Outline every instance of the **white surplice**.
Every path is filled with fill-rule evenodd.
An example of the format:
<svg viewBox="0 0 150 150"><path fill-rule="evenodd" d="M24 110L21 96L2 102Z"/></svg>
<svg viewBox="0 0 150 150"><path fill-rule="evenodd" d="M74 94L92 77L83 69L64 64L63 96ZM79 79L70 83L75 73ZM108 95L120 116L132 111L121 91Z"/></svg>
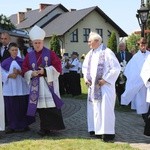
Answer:
<svg viewBox="0 0 150 150"><path fill-rule="evenodd" d="M0 68L0 131L4 131L5 129L5 118L4 115L5 117L4 112L4 102L2 90L2 80L1 69L1 65Z"/></svg>
<svg viewBox="0 0 150 150"><path fill-rule="evenodd" d="M18 63L17 63L14 59L11 63L9 70L10 71L7 71L2 68L2 82L4 83L3 86L3 95L6 96L15 96L28 95L29 93L29 87L27 83L24 78L20 75L17 76L16 79L10 78L8 78L8 75L12 73L13 73L13 69L15 68L21 70L21 68Z"/></svg>
<svg viewBox="0 0 150 150"><path fill-rule="evenodd" d="M146 53L143 53L139 50L131 59L128 63L125 69L125 71L124 73L127 78L127 80L124 93L121 96L121 104L126 105L128 105L131 101L131 109L135 109L137 113L138 114L142 114L147 113L149 105L146 102L146 88L142 79L140 75L142 67L146 59L150 53L149 51L146 51Z"/></svg>
<svg viewBox="0 0 150 150"><path fill-rule="evenodd" d="M55 105L51 92L49 90L47 83L53 82L54 90L55 94L59 97L60 97L59 88L58 78L60 74L53 66L50 66L45 68L46 70L47 77L45 77L45 78L41 76L40 78L39 89L39 97L38 101L37 108L50 108L55 107ZM31 74L32 74L32 70L28 71L27 71L24 76L29 85L32 77Z"/></svg>
<svg viewBox="0 0 150 150"><path fill-rule="evenodd" d="M102 95L102 100L98 100L92 99L92 101L89 101L89 97L88 95L87 102L87 114L88 130L89 132L94 130L96 135L105 134L115 134L115 116L114 109L116 96L115 89L115 83L117 79L121 69L120 65L116 57L112 51L108 48L107 48L103 51L105 51L105 58L103 74L102 78L107 82L101 87ZM82 67L82 71L84 76L85 81L87 81L86 74L87 74L88 64L91 53L92 53L91 61L91 65L90 72L92 79L92 83L94 83L96 76L97 72L97 68L99 59L99 54L101 50L102 52L102 43L99 47L93 51L94 50L90 50L86 56L83 63ZM91 88L93 88L93 85L91 85Z"/></svg>
<svg viewBox="0 0 150 150"><path fill-rule="evenodd" d="M142 68L141 73L140 75L147 89L146 102L150 103L150 81L148 81L150 78L150 55L148 55L148 56L144 63Z"/></svg>

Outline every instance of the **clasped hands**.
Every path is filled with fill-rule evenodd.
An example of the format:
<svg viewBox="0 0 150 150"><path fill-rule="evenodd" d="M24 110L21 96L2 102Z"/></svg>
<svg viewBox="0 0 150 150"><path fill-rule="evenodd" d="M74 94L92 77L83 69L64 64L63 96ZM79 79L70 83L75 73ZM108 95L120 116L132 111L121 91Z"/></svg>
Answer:
<svg viewBox="0 0 150 150"><path fill-rule="evenodd" d="M99 81L98 79L98 84L99 86L103 86L106 82L104 79L100 79Z"/></svg>
<svg viewBox="0 0 150 150"><path fill-rule="evenodd" d="M99 81L98 79L98 84L99 86L103 86L106 82L104 79L100 79ZM87 81L85 82L87 86L91 86L92 84L92 82L91 81Z"/></svg>
<svg viewBox="0 0 150 150"><path fill-rule="evenodd" d="M33 76L31 77L35 77L39 75L43 75L44 73L44 68L40 67L39 68L38 70L34 70L31 75Z"/></svg>
<svg viewBox="0 0 150 150"><path fill-rule="evenodd" d="M9 74L8 77L11 78L15 79L17 76L17 75L21 75L22 71L18 69L14 68L13 71L13 73Z"/></svg>

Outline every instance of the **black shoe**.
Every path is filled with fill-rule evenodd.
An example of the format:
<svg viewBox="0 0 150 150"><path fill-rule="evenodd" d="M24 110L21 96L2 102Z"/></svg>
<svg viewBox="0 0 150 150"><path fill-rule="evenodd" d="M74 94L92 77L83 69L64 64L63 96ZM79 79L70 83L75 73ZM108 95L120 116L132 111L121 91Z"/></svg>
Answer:
<svg viewBox="0 0 150 150"><path fill-rule="evenodd" d="M150 115L145 121L144 131L144 135L149 136L150 136Z"/></svg>
<svg viewBox="0 0 150 150"><path fill-rule="evenodd" d="M95 132L94 131L90 131L90 133L89 131L90 137L95 137Z"/></svg>
<svg viewBox="0 0 150 150"><path fill-rule="evenodd" d="M115 134L104 134L102 138L104 142L114 142Z"/></svg>
<svg viewBox="0 0 150 150"><path fill-rule="evenodd" d="M44 130L42 129L37 132L40 136L46 136L47 134L48 133Z"/></svg>
<svg viewBox="0 0 150 150"><path fill-rule="evenodd" d="M146 122L148 118L148 117L147 113L143 114L142 113L142 117L145 123L146 123Z"/></svg>
<svg viewBox="0 0 150 150"><path fill-rule="evenodd" d="M95 132L93 131L88 132L90 133L90 137L91 136L95 135Z"/></svg>
<svg viewBox="0 0 150 150"><path fill-rule="evenodd" d="M5 138L4 137L3 131L0 131L0 140Z"/></svg>
<svg viewBox="0 0 150 150"><path fill-rule="evenodd" d="M15 130L16 133L21 132L26 132L30 130L30 128L28 127L23 128L25 129L19 129Z"/></svg>
<svg viewBox="0 0 150 150"><path fill-rule="evenodd" d="M102 135L96 135L95 134L96 138L101 139L102 139Z"/></svg>
<svg viewBox="0 0 150 150"><path fill-rule="evenodd" d="M5 134L10 134L15 132L15 130L9 128L5 130Z"/></svg>
<svg viewBox="0 0 150 150"><path fill-rule="evenodd" d="M29 127L25 127L23 131L26 132L26 131L30 131L30 128Z"/></svg>

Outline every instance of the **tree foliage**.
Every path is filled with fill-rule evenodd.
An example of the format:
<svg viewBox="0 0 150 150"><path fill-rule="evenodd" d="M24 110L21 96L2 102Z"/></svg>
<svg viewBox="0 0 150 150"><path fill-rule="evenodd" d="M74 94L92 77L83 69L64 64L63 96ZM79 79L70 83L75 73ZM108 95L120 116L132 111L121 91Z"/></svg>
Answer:
<svg viewBox="0 0 150 150"><path fill-rule="evenodd" d="M134 34L134 33L130 35L130 37L129 35L126 41L127 45L127 48L129 52L132 52L134 50L135 51L139 50L138 49L137 41L140 39L140 35Z"/></svg>
<svg viewBox="0 0 150 150"><path fill-rule="evenodd" d="M0 28L6 30L11 30L15 29L14 23L13 25L10 20L11 19L8 19L5 15L1 14L0 17Z"/></svg>
<svg viewBox="0 0 150 150"><path fill-rule="evenodd" d="M54 34L50 40L49 45L50 43L50 49L54 51L55 51L56 54L60 56L61 54L60 49L60 45L58 37L55 35Z"/></svg>
<svg viewBox="0 0 150 150"><path fill-rule="evenodd" d="M107 47L111 49L114 53L117 53L117 42L116 33L113 31L111 34L111 35L108 41Z"/></svg>

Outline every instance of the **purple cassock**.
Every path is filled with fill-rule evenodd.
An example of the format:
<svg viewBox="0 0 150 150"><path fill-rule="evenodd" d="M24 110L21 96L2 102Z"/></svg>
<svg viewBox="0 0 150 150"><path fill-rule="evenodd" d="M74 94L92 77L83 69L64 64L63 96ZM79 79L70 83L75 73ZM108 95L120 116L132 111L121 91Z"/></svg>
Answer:
<svg viewBox="0 0 150 150"><path fill-rule="evenodd" d="M30 90L29 101L27 113L28 116L35 116L36 111L37 107L38 100L39 96L39 76L37 77L32 78L30 86ZM45 48L43 48L42 55L42 64L39 66L44 67L49 66L51 65L50 54L51 51ZM54 90L53 85L49 85L46 80L45 80L49 89L49 90L51 93L55 104L58 109L60 109L64 103L63 102L55 93ZM30 66L32 66L32 70L38 70L37 60L36 59L35 52L33 51L29 53L29 58ZM44 59L47 58L47 61Z"/></svg>
<svg viewBox="0 0 150 150"><path fill-rule="evenodd" d="M61 111L61 107L64 103L63 102L59 97L59 93L58 92L54 92L55 87L55 82L52 82L48 83L47 78L48 80L47 74L48 76L47 72L48 68L50 71L51 66L55 68L57 72L61 72L61 62L60 60L54 52L44 47L43 48L40 52L33 51L27 54L22 66L23 70L23 74L29 71L38 70L40 66L44 68L44 74L39 76L28 79L30 83L30 92L28 108L27 115L32 116L34 116L36 112L38 112L40 120L40 130L44 131L46 133L52 130L60 130L65 129L65 127ZM49 101L52 101L52 108L50 105L45 106L41 105L42 101L46 102L45 99L46 98L49 104ZM44 93L40 93L43 86L39 86L41 85L41 80L45 82L44 85L45 90ZM52 97L45 97L46 95L45 91L50 94L51 92ZM39 98L43 97L43 99ZM58 90L59 92L58 88L56 91ZM54 102L55 105L53 105Z"/></svg>
<svg viewBox="0 0 150 150"><path fill-rule="evenodd" d="M28 104L29 92L27 88L28 87L27 84L24 79L21 75L18 75L16 79L8 78L7 77L11 72L12 74L11 70L13 70L13 68L21 69L21 64L22 66L23 59L17 57L14 59L11 57L8 58L2 62L1 66L2 68L2 73L3 89L4 101L5 105L6 119L6 124L9 129L18 130L23 130L27 128L31 123L35 122L35 118L34 117L30 117L26 115ZM16 85L18 85L17 87L13 87ZM6 81L3 79L6 78Z"/></svg>

